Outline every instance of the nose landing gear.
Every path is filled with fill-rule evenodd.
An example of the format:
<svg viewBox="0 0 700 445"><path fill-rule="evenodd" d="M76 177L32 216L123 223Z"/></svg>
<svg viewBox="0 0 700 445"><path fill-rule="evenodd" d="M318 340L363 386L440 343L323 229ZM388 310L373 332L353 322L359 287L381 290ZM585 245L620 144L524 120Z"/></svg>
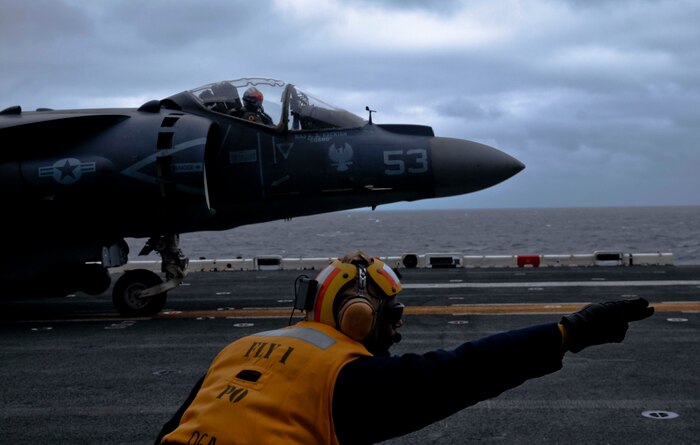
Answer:
<svg viewBox="0 0 700 445"><path fill-rule="evenodd" d="M140 296L148 289L156 287L163 283L162 279L154 272L145 269L127 270L117 281L113 289L112 298L114 307L118 310L121 315L129 317L152 316L160 312L165 305L167 293L165 292L146 297Z"/></svg>
<svg viewBox="0 0 700 445"><path fill-rule="evenodd" d="M112 297L114 306L122 315L127 317L152 316L160 312L164 307L168 291L179 286L187 273L188 258L184 256L179 248L179 235L166 235L150 238L139 255L145 255L155 250L162 258L161 270L165 273L167 281L163 281L156 273L145 269L127 270L117 281L113 289Z"/></svg>

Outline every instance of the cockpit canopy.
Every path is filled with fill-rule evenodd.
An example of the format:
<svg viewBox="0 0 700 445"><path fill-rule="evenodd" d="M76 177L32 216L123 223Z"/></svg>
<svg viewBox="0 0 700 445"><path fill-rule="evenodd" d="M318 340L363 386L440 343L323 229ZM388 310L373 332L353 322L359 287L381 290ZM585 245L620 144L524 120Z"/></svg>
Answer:
<svg viewBox="0 0 700 445"><path fill-rule="evenodd" d="M345 110L330 105L300 90L293 85L275 79L257 78L243 78L213 83L188 91L202 106L215 112L278 128L296 131L359 127L365 125L367 121ZM262 94L262 102L257 105L257 100L244 100L252 87ZM256 119L252 113L262 113L267 116L262 119Z"/></svg>

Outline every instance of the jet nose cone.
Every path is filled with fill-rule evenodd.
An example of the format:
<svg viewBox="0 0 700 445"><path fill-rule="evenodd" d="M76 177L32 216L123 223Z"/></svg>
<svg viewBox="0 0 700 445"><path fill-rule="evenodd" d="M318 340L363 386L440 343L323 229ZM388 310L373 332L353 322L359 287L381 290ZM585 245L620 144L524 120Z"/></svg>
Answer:
<svg viewBox="0 0 700 445"><path fill-rule="evenodd" d="M431 141L431 152L434 177L435 193L438 197L464 194L484 189L497 184L513 176L525 168L525 165L518 160L501 151L489 146L471 141L448 138L435 137Z"/></svg>

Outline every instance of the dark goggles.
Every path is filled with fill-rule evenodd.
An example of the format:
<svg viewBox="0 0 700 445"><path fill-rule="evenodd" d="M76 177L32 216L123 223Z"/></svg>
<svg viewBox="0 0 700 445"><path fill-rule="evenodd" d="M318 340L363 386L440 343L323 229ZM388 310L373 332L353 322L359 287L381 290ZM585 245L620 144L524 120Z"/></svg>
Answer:
<svg viewBox="0 0 700 445"><path fill-rule="evenodd" d="M397 324L402 318L405 305L401 303L397 302L390 305L385 306L383 312L383 316L386 321L391 324Z"/></svg>

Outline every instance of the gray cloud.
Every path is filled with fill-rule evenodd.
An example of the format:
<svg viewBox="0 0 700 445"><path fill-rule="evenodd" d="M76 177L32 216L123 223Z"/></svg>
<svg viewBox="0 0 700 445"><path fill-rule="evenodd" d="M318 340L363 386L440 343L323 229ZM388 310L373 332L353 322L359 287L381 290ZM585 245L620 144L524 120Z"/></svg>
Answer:
<svg viewBox="0 0 700 445"><path fill-rule="evenodd" d="M463 197L411 205L504 206L699 204L700 176L695 171L700 162L700 47L700 5L693 1L511 1L483 2L454 0L448 2L271 0L260 2L133 0L86 2L78 0L0 0L0 89L1 107L19 104L25 107L132 106L220 79L264 75L291 81L330 102L362 115L366 104L378 110L375 120L432 125L440 135L470 139L496 146L526 162L527 170L493 189Z"/></svg>

